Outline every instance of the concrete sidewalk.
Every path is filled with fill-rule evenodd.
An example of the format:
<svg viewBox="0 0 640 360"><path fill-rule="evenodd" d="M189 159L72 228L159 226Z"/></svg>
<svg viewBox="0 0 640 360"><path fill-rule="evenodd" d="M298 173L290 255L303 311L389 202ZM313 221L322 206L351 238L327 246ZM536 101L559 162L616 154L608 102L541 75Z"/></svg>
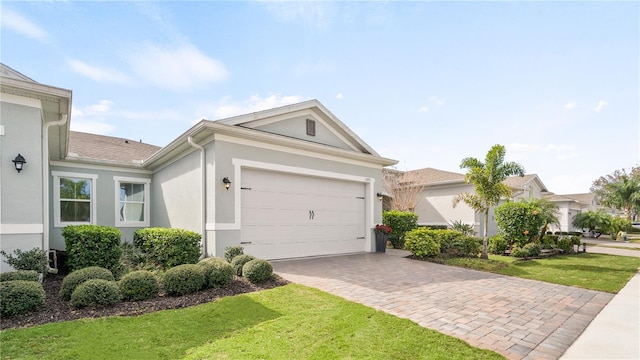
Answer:
<svg viewBox="0 0 640 360"><path fill-rule="evenodd" d="M563 355L560 359L640 359L640 273L637 273L630 281L605 307L588 326L585 330Z"/></svg>

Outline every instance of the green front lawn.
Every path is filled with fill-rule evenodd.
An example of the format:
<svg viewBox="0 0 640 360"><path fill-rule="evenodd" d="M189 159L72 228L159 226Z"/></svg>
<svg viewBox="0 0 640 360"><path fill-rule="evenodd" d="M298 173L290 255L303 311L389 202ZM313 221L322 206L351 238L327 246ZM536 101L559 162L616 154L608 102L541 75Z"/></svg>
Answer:
<svg viewBox="0 0 640 360"><path fill-rule="evenodd" d="M617 293L637 273L640 266L640 258L617 256L598 254L583 253L581 254L559 256L541 259L527 260L520 260L511 257L491 255L489 261L480 259L458 258L445 259L440 261L447 265L458 266L478 270L565 285L613 293Z"/></svg>
<svg viewBox="0 0 640 360"><path fill-rule="evenodd" d="M2 359L177 359L181 358L192 359L290 359L361 359L504 359L495 352L475 348L463 341L420 326L406 319L401 319L311 288L291 284L285 286L260 292L224 298L217 301L190 308L164 311L135 317L114 317L50 324L23 329L1 331Z"/></svg>

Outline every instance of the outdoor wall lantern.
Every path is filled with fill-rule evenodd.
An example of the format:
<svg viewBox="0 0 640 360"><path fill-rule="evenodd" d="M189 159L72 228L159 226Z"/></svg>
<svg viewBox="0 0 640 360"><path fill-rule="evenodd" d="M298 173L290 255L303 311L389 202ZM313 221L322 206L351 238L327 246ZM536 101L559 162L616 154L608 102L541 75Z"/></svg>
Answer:
<svg viewBox="0 0 640 360"><path fill-rule="evenodd" d="M230 188L231 182L228 178L229 177L224 177L222 181L223 181L225 189L228 190Z"/></svg>
<svg viewBox="0 0 640 360"><path fill-rule="evenodd" d="M25 158L20 154L18 154L14 160L11 161L14 163L15 168L19 174L23 169L23 166L26 162Z"/></svg>
<svg viewBox="0 0 640 360"><path fill-rule="evenodd" d="M379 192L375 195L377 195L379 201L382 201L383 199L383 194Z"/></svg>

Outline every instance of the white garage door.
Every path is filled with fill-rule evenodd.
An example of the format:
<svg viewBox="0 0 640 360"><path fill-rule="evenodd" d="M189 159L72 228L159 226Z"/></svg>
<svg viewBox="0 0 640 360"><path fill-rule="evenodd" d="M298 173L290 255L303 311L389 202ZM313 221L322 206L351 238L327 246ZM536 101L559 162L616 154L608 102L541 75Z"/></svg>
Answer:
<svg viewBox="0 0 640 360"><path fill-rule="evenodd" d="M242 169L241 188L241 242L245 253L264 259L278 259L299 257L360 252L365 251L365 185L361 183L297 175L292 174L251 169Z"/></svg>

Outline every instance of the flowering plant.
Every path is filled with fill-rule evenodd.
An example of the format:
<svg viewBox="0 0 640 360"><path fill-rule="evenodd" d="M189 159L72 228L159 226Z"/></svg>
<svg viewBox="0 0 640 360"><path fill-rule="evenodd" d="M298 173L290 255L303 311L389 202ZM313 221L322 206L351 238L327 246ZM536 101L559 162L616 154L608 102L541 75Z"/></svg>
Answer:
<svg viewBox="0 0 640 360"><path fill-rule="evenodd" d="M386 225L378 224L376 226L374 231L377 233L389 234L392 233L392 229L391 227Z"/></svg>

